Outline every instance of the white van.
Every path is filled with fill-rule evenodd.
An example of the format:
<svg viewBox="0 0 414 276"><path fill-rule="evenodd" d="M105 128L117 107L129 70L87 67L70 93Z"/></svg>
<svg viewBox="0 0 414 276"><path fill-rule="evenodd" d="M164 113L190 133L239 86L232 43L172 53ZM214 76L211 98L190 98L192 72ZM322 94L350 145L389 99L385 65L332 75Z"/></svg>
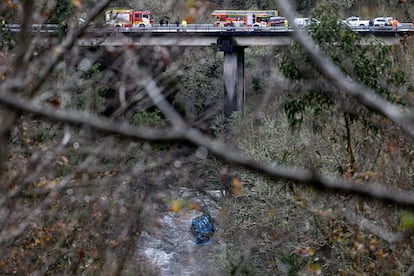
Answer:
<svg viewBox="0 0 414 276"><path fill-rule="evenodd" d="M295 18L294 20L294 24L298 27L305 27L310 25L311 23L318 24L321 22L315 18Z"/></svg>

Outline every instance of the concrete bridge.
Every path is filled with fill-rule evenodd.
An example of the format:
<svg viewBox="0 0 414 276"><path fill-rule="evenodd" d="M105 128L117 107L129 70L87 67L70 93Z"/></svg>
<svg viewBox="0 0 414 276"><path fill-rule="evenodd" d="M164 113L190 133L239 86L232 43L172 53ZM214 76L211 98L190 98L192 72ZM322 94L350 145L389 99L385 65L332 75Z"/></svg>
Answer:
<svg viewBox="0 0 414 276"><path fill-rule="evenodd" d="M292 41L292 33L296 31L293 29L286 30L282 27L272 27L256 30L249 28L241 28L225 29L216 27L199 25L190 25L186 27L169 25L168 27L157 27L141 29L137 28L133 29L122 29L107 31L95 31L87 33L77 42L81 46L112 46L114 47L128 45L143 46L172 46L195 47L208 47L213 46L224 52L223 81L224 79L224 114L226 118L230 118L231 114L235 111L243 111L245 98L244 77L244 50L246 47L261 46L284 46L289 45ZM353 30L357 32L363 37L363 42L373 37L378 39L389 45L399 44L404 39L408 36L414 34L414 29L409 28L405 29L401 29L395 32L388 28L358 28Z"/></svg>

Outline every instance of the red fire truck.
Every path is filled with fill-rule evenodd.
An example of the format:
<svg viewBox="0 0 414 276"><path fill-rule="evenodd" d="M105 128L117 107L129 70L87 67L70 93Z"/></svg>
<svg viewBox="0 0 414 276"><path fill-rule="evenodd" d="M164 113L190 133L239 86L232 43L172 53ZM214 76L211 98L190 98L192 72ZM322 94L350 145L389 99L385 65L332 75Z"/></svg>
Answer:
<svg viewBox="0 0 414 276"><path fill-rule="evenodd" d="M109 10L105 12L105 22L108 27L120 28L149 27L153 25L153 16L151 12L147 11L138 11L130 10L116 9L112 9L114 10Z"/></svg>
<svg viewBox="0 0 414 276"><path fill-rule="evenodd" d="M218 27L225 27L231 25L237 27L265 27L269 26L269 18L279 15L277 10L214 10L211 15L214 21L214 25Z"/></svg>

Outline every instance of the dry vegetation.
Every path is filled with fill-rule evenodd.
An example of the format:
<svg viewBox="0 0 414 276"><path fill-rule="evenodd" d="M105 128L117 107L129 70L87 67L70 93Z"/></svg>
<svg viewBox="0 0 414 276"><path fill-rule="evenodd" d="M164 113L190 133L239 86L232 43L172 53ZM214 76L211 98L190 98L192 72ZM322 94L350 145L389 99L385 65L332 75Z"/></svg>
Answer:
<svg viewBox="0 0 414 276"><path fill-rule="evenodd" d="M232 168L232 173L241 183L241 189L229 199L223 201L223 235L231 246L223 253L221 263L231 261L238 269L250 271L251 275L279 271L292 275L297 273L308 274L355 274L360 273L405 275L411 266L413 240L405 234L402 220L403 210L398 206L362 200L351 195L321 193L309 187L282 181L236 168ZM328 124L322 133L317 134L311 129L304 128L292 134L287 122L283 115L268 115L259 123L252 117L244 119L239 126L242 131L236 134L238 145L250 155L263 160L276 160L287 165L293 164L316 169L327 173L334 171L348 159L342 134L344 127L340 124ZM348 176L361 185L370 185L367 181L389 183L398 189L413 190L412 172L407 160L406 151L402 145L392 146L392 142L364 142L384 147L380 154L360 140L356 142L356 160L367 160L366 164L361 164L361 171L367 171ZM389 137L391 141L395 141L395 137ZM358 134L354 137L366 137Z"/></svg>

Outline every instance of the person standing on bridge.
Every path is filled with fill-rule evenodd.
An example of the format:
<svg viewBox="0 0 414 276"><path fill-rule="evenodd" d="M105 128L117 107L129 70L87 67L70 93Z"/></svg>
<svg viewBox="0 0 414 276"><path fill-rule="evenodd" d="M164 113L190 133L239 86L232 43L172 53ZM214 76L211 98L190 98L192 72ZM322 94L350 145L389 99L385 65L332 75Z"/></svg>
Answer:
<svg viewBox="0 0 414 276"><path fill-rule="evenodd" d="M178 27L180 27L180 23L178 19L175 21L177 31L178 33L180 28Z"/></svg>
<svg viewBox="0 0 414 276"><path fill-rule="evenodd" d="M285 30L288 31L289 26L288 19L285 18L284 22Z"/></svg>
<svg viewBox="0 0 414 276"><path fill-rule="evenodd" d="M187 22L184 18L184 21L183 19L181 24L182 26L182 30L185 31L187 26Z"/></svg>
<svg viewBox="0 0 414 276"><path fill-rule="evenodd" d="M395 17L392 22L392 27L393 31L397 31L398 23L398 21Z"/></svg>

